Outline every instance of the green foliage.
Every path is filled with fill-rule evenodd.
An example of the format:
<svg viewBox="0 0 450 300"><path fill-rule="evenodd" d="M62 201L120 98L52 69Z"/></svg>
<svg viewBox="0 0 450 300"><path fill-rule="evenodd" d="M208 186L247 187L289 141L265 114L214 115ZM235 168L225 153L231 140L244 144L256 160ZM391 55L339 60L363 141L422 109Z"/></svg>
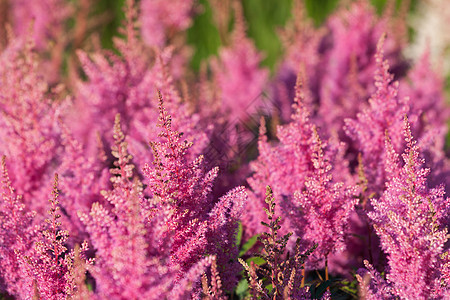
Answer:
<svg viewBox="0 0 450 300"><path fill-rule="evenodd" d="M326 290L334 283L332 282L339 281L336 279L331 279L333 280L329 280L323 281L316 285L317 284L312 284L310 287L311 300L312 299L321 299Z"/></svg>
<svg viewBox="0 0 450 300"><path fill-rule="evenodd" d="M221 42L218 30L213 19L213 14L208 0L200 0L199 3L202 6L203 12L195 17L192 25L187 31L187 41L194 49L194 54L191 60L191 67L196 71L198 71L202 62L213 55L217 55L219 47L221 46Z"/></svg>
<svg viewBox="0 0 450 300"><path fill-rule="evenodd" d="M240 280L235 290L236 295L240 298L238 299L243 299L248 296L248 291L249 287L247 279L243 278L245 279Z"/></svg>
<svg viewBox="0 0 450 300"><path fill-rule="evenodd" d="M259 235L254 235L256 236L251 237L247 242L243 244L241 248L239 253L239 257L241 257L247 253L256 243L258 241Z"/></svg>
<svg viewBox="0 0 450 300"><path fill-rule="evenodd" d="M125 17L123 10L125 4L125 0L102 0L93 2L94 4L93 15L102 15L106 17L108 21L105 25L100 28L100 35L102 47L110 49L114 49L113 41L113 37L118 36L118 29L122 24Z"/></svg>
<svg viewBox="0 0 450 300"><path fill-rule="evenodd" d="M353 299L357 299L358 295L358 290L359 284L357 280L355 278L353 281L343 280L340 282L341 286L340 288L342 292L343 292Z"/></svg>
<svg viewBox="0 0 450 300"><path fill-rule="evenodd" d="M282 27L291 16L292 0L286 0L282 1L272 0L265 1L257 0L243 0L244 13L248 24L248 35L254 40L257 47L264 53L265 57L263 61L263 65L273 69L282 53L282 46L277 33L277 29Z"/></svg>
<svg viewBox="0 0 450 300"><path fill-rule="evenodd" d="M305 6L309 16L313 19L316 26L318 26L322 24L325 20L328 15L334 10L339 2L338 0L323 0L319 1L315 0L305 0Z"/></svg>
<svg viewBox="0 0 450 300"><path fill-rule="evenodd" d="M275 217L275 201L272 190L268 185L267 187L265 200L268 205L269 209L263 208L266 212L269 222L260 222L267 227L267 231L262 233L258 239L263 245L263 250L257 255L267 263L258 267L255 261L246 262L240 258L238 259L244 267L248 277L249 291L252 298L273 299L280 297L290 297L295 289L300 288L301 275L300 274L307 257L313 252L317 245L315 245L304 253L300 252L300 239L297 239L295 250L293 256L286 255L285 252L287 243L292 233L278 237L278 232L281 227L280 225L281 217ZM262 274L262 279L257 278Z"/></svg>

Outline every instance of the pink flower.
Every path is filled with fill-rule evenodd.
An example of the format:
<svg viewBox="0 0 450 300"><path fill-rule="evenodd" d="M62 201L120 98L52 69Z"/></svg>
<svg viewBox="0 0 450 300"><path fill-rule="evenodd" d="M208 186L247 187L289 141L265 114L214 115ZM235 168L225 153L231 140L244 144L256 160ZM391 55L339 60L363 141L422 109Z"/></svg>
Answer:
<svg viewBox="0 0 450 300"><path fill-rule="evenodd" d="M56 96L49 92L47 84L39 72L38 61L29 41L25 43L23 39L17 39L0 55L0 108L1 112L0 119L0 142L2 146L1 153L7 156L10 163L9 169L12 184L23 197L24 202L29 210L35 210L41 213L46 205L46 184L51 181L51 177L55 169L55 165L61 153L60 136L57 121L63 107L60 101L56 101Z"/></svg>
<svg viewBox="0 0 450 300"><path fill-rule="evenodd" d="M356 119L346 119L345 131L354 141L362 156L362 163L368 184L368 190L367 194L376 193L383 191L386 178L385 172L386 166L383 161L386 154L385 146L384 142L386 133L390 136L395 152L403 148L403 140L401 134L403 116L409 111L408 99L398 97L398 82L393 82L393 76L389 71L389 64L384 58L383 43L384 45L384 36L379 41L377 48L376 61L377 67L375 75L375 84L376 90L369 100L369 106L356 115Z"/></svg>
<svg viewBox="0 0 450 300"><path fill-rule="evenodd" d="M392 176L387 184L387 188L382 197L371 201L374 211L368 214L381 241L381 245L388 258L388 265L386 279L391 286L390 294L403 298L410 298L413 294L415 299L421 299L440 298L448 289L447 282L441 283L446 260L442 255L444 251L444 246L447 241L447 229L444 222L448 215L447 209L450 204L450 199L444 197L443 185L432 189L427 188L426 179L430 170L422 167L425 162L420 157L419 149L412 137L409 122L405 119L404 131L407 148L402 156L404 163L402 167L399 161L398 156L394 151L388 154L388 167L387 172ZM390 143L389 138L386 143Z"/></svg>
<svg viewBox="0 0 450 300"><path fill-rule="evenodd" d="M183 135L172 129L170 117L163 106L161 93L160 95L160 112L159 125L161 129L160 136L164 141L151 143L155 159L152 166L147 164L143 171L148 180L148 188L152 198L145 200L143 204L145 209L152 207L157 210L156 215L150 218L150 225L155 221L156 226L150 226L160 237L160 249L168 250L173 264L181 267L181 272L186 271L197 262L206 254L212 254L217 255L218 264L221 268L220 273L226 272L224 287L230 289L235 283L238 270L236 258L238 250L234 242L234 238L243 205L246 199L246 193L242 187L234 189L218 200L213 199L211 192L213 182L219 169L215 168L206 173L202 166L202 155L192 162L188 160L187 153L192 144L186 140L182 140Z"/></svg>
<svg viewBox="0 0 450 300"><path fill-rule="evenodd" d="M161 47L165 46L169 39L175 32L185 30L191 25L192 21L191 19L193 12L194 0L177 0L168 2L164 0L144 0L140 2L140 21L142 24L142 38L147 45Z"/></svg>

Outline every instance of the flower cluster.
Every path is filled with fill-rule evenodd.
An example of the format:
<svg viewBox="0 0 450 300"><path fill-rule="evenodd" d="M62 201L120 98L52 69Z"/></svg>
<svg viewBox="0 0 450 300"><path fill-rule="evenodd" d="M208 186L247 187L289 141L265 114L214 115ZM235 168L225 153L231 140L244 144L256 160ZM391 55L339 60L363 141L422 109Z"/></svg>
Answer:
<svg viewBox="0 0 450 300"><path fill-rule="evenodd" d="M382 248L386 252L388 260L388 272L386 276L386 283L374 281L368 291L367 298L389 294L408 300L413 294L416 299L424 299L448 297L447 280L446 275L448 267L448 256L444 249L448 238L445 222L448 217L446 212L450 199L444 197L443 186L431 189L427 187L426 178L429 173L429 169L423 168L423 160L419 156L419 148L412 136L409 121L405 118L405 134L406 148L402 157L405 165L400 165L398 155L394 150L388 153L390 179L387 184L387 189L380 198L371 200L374 209L369 216L380 239ZM386 138L387 149L392 149L390 138Z"/></svg>

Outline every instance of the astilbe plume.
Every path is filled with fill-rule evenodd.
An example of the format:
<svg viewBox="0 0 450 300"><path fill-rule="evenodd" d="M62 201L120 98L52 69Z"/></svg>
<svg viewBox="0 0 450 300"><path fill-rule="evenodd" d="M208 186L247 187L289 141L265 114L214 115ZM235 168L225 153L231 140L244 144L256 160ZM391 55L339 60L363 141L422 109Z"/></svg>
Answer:
<svg viewBox="0 0 450 300"><path fill-rule="evenodd" d="M147 250L148 246L145 239L145 233L144 218L141 214L140 204L142 197L142 184L134 175L134 166L130 163L131 157L128 153L124 135L120 127L120 118L117 114L114 129L114 138L115 142L112 148L112 153L116 160L111 171L112 190L101 192L107 203L108 207L97 202L93 204L89 214L79 212L80 218L85 225L96 251L96 263L92 269L92 274L96 280L97 292L107 297L117 297L121 299L137 299L141 297L148 297L154 274L149 273L152 261L147 257Z"/></svg>
<svg viewBox="0 0 450 300"><path fill-rule="evenodd" d="M1 153L9 158L10 165L9 169L12 183L19 194L23 195L24 202L29 210L44 211L46 193L42 187L50 180L61 150L59 143L59 134L57 119L61 112L61 102L57 101L55 95L48 90L48 86L38 71L38 59L32 50L33 44L31 40L17 39L4 50L0 57L0 142L2 146Z"/></svg>
<svg viewBox="0 0 450 300"><path fill-rule="evenodd" d="M316 131L314 131L311 146L313 150L311 159L313 167L313 173L306 178L304 190L298 191L294 194L294 198L291 215L293 225L301 230L303 240L307 242L310 247L314 242L318 244L317 248L309 260L313 265L325 261L325 267L327 273L328 261L328 257L335 252L339 252L345 249L344 239L348 231L348 224L350 215L358 201L356 194L357 191L355 187L347 187L341 182L333 182L332 167L331 163L324 158L324 152L322 143Z"/></svg>
<svg viewBox="0 0 450 300"><path fill-rule="evenodd" d="M345 119L345 131L355 142L358 150L361 154L364 171L368 184L367 189L367 195L374 193L379 194L384 188L386 177L385 173L386 165L384 161L386 154L385 145L384 143L386 132L390 137L395 151L400 151L403 146L403 140L401 134L403 116L409 111L408 98L400 98L398 95L398 82L393 80L393 76L389 71L389 64L384 58L384 51L383 49L384 35L380 40L377 47L376 61L377 67L375 74L375 84L376 90L369 100L369 106L356 115L356 119Z"/></svg>
<svg viewBox="0 0 450 300"><path fill-rule="evenodd" d="M439 299L448 295L449 286L445 276L448 271L448 263L447 252L444 253L446 243L448 239L447 230L443 222L448 216L449 198L445 198L443 185L432 189L427 187L426 180L430 170L423 167L424 161L420 157L420 151L411 134L411 129L408 121L405 116L404 129L406 148L402 157L405 165L401 166L398 156L395 152L389 152L387 173L392 174L387 184L387 189L379 199L372 199L373 212L369 212L369 216L380 239L382 248L388 256L388 267L386 271L386 283L381 282L385 287L381 289L379 280L375 280L367 291L375 297L383 292L404 299ZM389 144L391 140L387 139L385 143Z"/></svg>
<svg viewBox="0 0 450 300"><path fill-rule="evenodd" d="M219 57L211 62L214 79L219 95L220 114L227 116L228 126L233 126L240 122L248 122L251 117L262 107L264 99L262 94L268 81L268 69L260 67L262 59L262 54L258 52L254 44L246 35L246 30L242 13L242 8L236 1L235 6L235 26L232 33L230 45L219 50Z"/></svg>
<svg viewBox="0 0 450 300"><path fill-rule="evenodd" d="M430 60L430 50L426 50L414 66L408 73L408 76L400 83L399 90L400 97L406 96L410 98L409 104L412 110L418 117L417 121L411 124L413 134L418 138L418 144L422 150L423 157L424 155L426 167L430 168L431 173L428 177L430 185L436 185L445 182L447 190L450 187L448 179L449 165L449 161L444 151L445 142L448 131L447 121L450 116L450 111L445 102L444 91L444 78L437 72L432 67Z"/></svg>
<svg viewBox="0 0 450 300"><path fill-rule="evenodd" d="M430 50L427 49L409 71L400 83L399 88L399 93L400 97L408 97L411 99L409 103L412 111L419 115L419 121L412 125L414 131L424 132L429 129L433 128L437 134L436 139L441 147L447 131L446 122L450 115L450 111L445 102L443 90L444 90L444 78L432 66L430 60Z"/></svg>
<svg viewBox="0 0 450 300"><path fill-rule="evenodd" d="M73 262L75 253L72 249L69 253L65 245L68 238L68 231L60 229L61 224L59 220L61 216L59 213L58 188L58 176L55 174L55 180L52 192L52 196L49 200L50 204L49 214L49 218L45 220L46 225L43 225L33 245L33 249L27 253L24 253L18 249L14 249L20 266L19 271L23 277L25 288L21 291L25 299L39 298L50 299L66 299L69 297L75 297L77 293L77 288L75 274L77 274ZM83 253L88 250L88 246L85 241L80 248ZM88 260L85 262L90 265L94 261Z"/></svg>
<svg viewBox="0 0 450 300"><path fill-rule="evenodd" d="M273 145L270 144L265 134L265 124L261 124L260 135L258 145L259 155L257 160L253 161L250 165L254 173L248 182L253 192L249 194L251 200L246 204L253 209L247 209L252 213L246 214L244 224L251 235L255 234L263 229L259 225L262 216L257 209L264 200L264 193L265 187L268 183L280 199L279 202L282 203L281 199L286 197L288 202L293 199L294 192L303 189L306 177L312 169L309 165L310 159L309 143L312 137L313 127L309 119L309 113L304 102L304 95L301 88L302 82L300 77L298 77L296 88L297 93L296 98L297 105L296 112L292 117L292 122L286 125L277 127L277 136L280 143ZM295 163L287 163L287 162L295 158ZM284 221L289 220L289 218L284 218ZM296 176L291 176L291 174L296 174ZM281 168L276 166L284 166Z"/></svg>
<svg viewBox="0 0 450 300"><path fill-rule="evenodd" d="M206 120L214 119L214 129L210 135L210 145L205 156L208 163L214 165L218 163L222 171L219 178L219 186L215 186L216 193L227 191L229 186L235 186L243 183L248 174L248 155L256 139L255 133L260 115L266 115L270 114L271 105L265 97L264 93L269 77L268 69L261 66L263 57L252 41L246 34L246 27L241 5L238 1L234 1L234 27L229 36L230 41L219 49L219 55L210 60L212 74L210 83L213 90L209 96L202 95L202 101L210 104L201 106L200 110L204 113Z"/></svg>
<svg viewBox="0 0 450 300"><path fill-rule="evenodd" d="M256 265L252 262L250 266L243 260L239 258L240 263L244 266L249 280L249 287L252 298L257 299L310 299L311 295L309 294L308 289L303 286L302 281L303 276L301 271L308 256L315 251L316 245L314 245L304 253L302 254L300 250L300 238L297 239L296 246L294 250L294 254L290 257L285 257L285 252L288 241L292 234L291 232L278 238L280 227L281 217L275 217L275 199L271 188L267 185L265 202L269 205L265 209L269 223L262 222L262 224L268 228L266 233L264 231L259 239L263 244L264 248L260 257L267 262L267 266L257 269ZM270 281L271 289L264 288L262 280L258 279L257 273L261 273L266 278Z"/></svg>
<svg viewBox="0 0 450 300"><path fill-rule="evenodd" d="M409 72L408 76L422 82L413 87L407 78L400 83L393 81L393 76L390 72L388 62L384 58L383 46L384 36L379 41L376 57L377 69L375 73L375 84L376 90L369 100L369 106L358 113L355 119L345 119L345 131L353 141L353 148L359 151L359 172L361 192L360 196L361 202L356 213L351 218L351 232L364 238L351 238L347 246L349 250L347 261L352 257L359 257L358 261L366 257L370 257L372 263L376 264L383 254L377 250L378 239L372 233L373 229L367 218L367 211L371 210L369 199L375 196L379 197L385 189L388 178L386 171L388 167L386 158L389 152L401 152L404 148L404 140L401 134L403 126L403 115L409 113L414 133L418 138L420 146L426 150L422 153L428 160L426 165L433 168L432 176L429 177L429 181L441 183L446 174L446 160L442 150L442 143L441 134L447 130L442 116L447 113L443 106L441 93L433 87L441 85L437 75L429 69L427 62L423 61ZM392 141L388 150L384 142L387 133ZM368 253L362 254L361 249L367 249ZM432 105L427 105L428 102L436 104L437 109Z"/></svg>
<svg viewBox="0 0 450 300"><path fill-rule="evenodd" d="M148 218L152 219L156 215L154 211L143 209L140 204L144 202L143 186L137 176L131 161L132 157L128 152L125 137L120 126L120 118L118 114L115 119L114 136L115 143L112 149L112 153L116 160L111 171L112 190L106 190L101 193L107 202L103 205L98 202L94 203L89 213L80 213L80 218L85 225L96 251L96 262L90 271L96 282L95 295L102 299L106 297L111 297L115 299L159 299L162 295L174 299L184 299L192 293L201 274L205 272L210 263L210 258L200 259L192 267L187 269L185 274L180 274L177 266L170 265L170 254L159 248L155 241L158 237L152 237L153 232L148 224Z"/></svg>
<svg viewBox="0 0 450 300"><path fill-rule="evenodd" d="M32 224L36 213L27 211L22 201L22 197L15 192L10 180L6 164L6 157L3 155L1 165L1 177L2 175L1 188L0 213L0 291L6 291L12 295L16 295L22 298L26 297L27 286L23 280L23 274L19 273L20 267L14 250L18 250L22 253L28 254L36 237L40 227Z"/></svg>
<svg viewBox="0 0 450 300"><path fill-rule="evenodd" d="M86 158L83 149L83 145L74 138L61 119L59 123L61 130L61 143L64 148L64 154L58 167L60 193L62 216L62 222L67 229L71 233L69 243L79 243L88 237L83 222L82 223L77 214L90 212L89 211L93 203L102 201L102 199L100 191L109 188L109 172L104 166L106 157L102 151L104 149L99 149L99 155L95 157Z"/></svg>
<svg viewBox="0 0 450 300"><path fill-rule="evenodd" d="M282 214L284 222L289 222L283 226L286 230L301 234L298 225L289 224L297 218L301 219L302 213L298 208L293 208L295 202L294 193L305 190L305 184L317 169L314 165L313 159L317 151L316 143L317 129L310 120L308 102L303 91L303 77L299 75L296 86L295 107L296 113L292 116L292 120L289 124L277 127L277 135L279 142L271 145L262 131L258 146L259 154L258 159L250 164L255 173L247 180L253 192L250 196L252 200L247 205L257 205L263 201L261 193L264 189L264 184L270 184L278 198L283 209ZM339 154L342 149L342 145L335 143L335 139L321 144L323 160L328 162L334 168L328 172L338 174L333 178L334 182L341 178L347 178L349 182L353 182L344 162ZM258 230L256 220L262 218L251 209L252 213L246 215L244 223L248 228L245 229L255 234Z"/></svg>
<svg viewBox="0 0 450 300"><path fill-rule="evenodd" d="M95 135L98 130L107 150L113 143L111 136L115 116L118 112L122 118L121 123L129 144L129 150L139 171L143 167L144 163L152 160L147 141L157 139L156 122L158 115L156 108L157 104L153 97L159 89L166 99L166 106L169 112L179 117L174 123L174 128L181 129L195 144L191 151L199 151L206 145L206 134L195 129L199 117L192 112L187 103L183 102L175 88L168 64L172 56L170 48L155 52L153 56L141 54L150 52L146 51L136 32L136 24L137 12L132 1L127 1L126 20L123 30L125 40L115 39L115 45L121 55L116 55L110 52L88 54L80 50L78 54L84 71L89 79L85 82L79 81L75 103L78 112L72 118L81 118L82 122L71 122L76 138L82 142L88 149L88 153L94 152L96 144L91 142L97 140ZM193 154L194 158L199 152Z"/></svg>
<svg viewBox="0 0 450 300"><path fill-rule="evenodd" d="M169 2L162 0L144 0L140 2L140 21L142 24L141 33L142 31L142 37L145 43L151 46L164 47L170 40L176 32L187 29L191 24L195 1L191 0L178 0Z"/></svg>
<svg viewBox="0 0 450 300"><path fill-rule="evenodd" d="M344 137L343 127L345 118L352 117L366 105L369 98L373 91L373 73L378 68L376 53L381 46L392 65L392 70L399 72L398 68L401 67L400 50L398 42L390 35L380 47L377 43L379 38L384 32L390 31L387 17L377 17L375 11L368 1L356 1L349 9L344 8L329 19L327 25L330 31L329 37L331 46L325 53L325 63L323 76L321 80L319 95L320 104L318 113L329 131L334 130L339 132L341 137Z"/></svg>
<svg viewBox="0 0 450 300"><path fill-rule="evenodd" d="M52 0L34 1L30 3L22 0L15 0L10 2L10 8L12 16L12 21L16 35L21 36L26 36L32 27L33 39L37 47L43 49L50 41L54 41L61 38L58 34L62 34L64 27L64 23L70 14L71 10L67 3L62 0Z"/></svg>
<svg viewBox="0 0 450 300"><path fill-rule="evenodd" d="M49 0L35 1L13 0L8 3L5 8L6 12L10 17L10 22L13 27L16 38L29 38L33 40L34 47L41 55L42 59L39 64L39 68L38 72L50 83L55 84L60 80L61 68L64 57L64 52L68 42L66 25L73 11L72 6L69 2L62 0Z"/></svg>
<svg viewBox="0 0 450 300"><path fill-rule="evenodd" d="M235 237L237 230L237 225L246 197L245 188L239 187L231 191L217 201L212 197L211 190L214 178L217 176L218 168L213 169L205 174L202 165L202 155L192 162L188 160L187 152L192 144L186 140L182 140L182 134L171 128L171 118L163 106L161 93L159 94L160 102L160 112L159 125L161 129L160 136L164 142L151 142L155 158L152 166L147 164L143 171L148 180L148 188L152 198L144 201L144 207L152 207L157 210L156 214L150 221L152 230L160 236L160 250L169 252L173 265L180 267L180 275L188 269L206 254L216 254L221 276L224 280L224 289L230 289L236 282L236 275L239 270L236 260L238 250L235 244Z"/></svg>
<svg viewBox="0 0 450 300"><path fill-rule="evenodd" d="M296 79L300 68L307 76L305 84L314 92L319 84L321 69L321 63L322 59L320 49L321 44L326 31L324 28L316 29L312 21L307 17L306 8L302 1L297 0L293 2L293 16L282 31L280 31L280 37L286 52L280 65L275 77L273 91L277 105L280 111L282 121L289 121L292 114L292 100L294 97ZM314 101L312 94L308 101Z"/></svg>
<svg viewBox="0 0 450 300"><path fill-rule="evenodd" d="M281 65L276 82L277 98L286 98L285 93L294 94L295 77L300 65L309 76L305 87L311 95L315 110L313 115L318 125L322 127L327 136L338 133L341 140L346 138L342 127L345 118L353 117L364 107L373 91L373 79L372 75L376 67L374 56L378 39L383 33L389 31L389 25L387 17L378 17L375 11L368 1L354 1L349 7L343 5L330 16L324 27L316 30L309 24L304 24L297 21L298 25L286 28L285 37L286 57ZM388 57L394 67L395 72L400 74L404 68L404 64L400 58L400 46L393 36L389 36L384 47ZM288 105L283 105L284 109L289 109ZM289 115L284 112L285 116Z"/></svg>

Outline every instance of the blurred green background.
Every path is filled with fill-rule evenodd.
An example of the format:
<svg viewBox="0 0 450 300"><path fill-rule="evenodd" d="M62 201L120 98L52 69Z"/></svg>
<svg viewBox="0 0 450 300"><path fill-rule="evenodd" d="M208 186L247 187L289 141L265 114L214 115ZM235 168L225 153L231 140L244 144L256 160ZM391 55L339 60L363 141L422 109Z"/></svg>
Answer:
<svg viewBox="0 0 450 300"><path fill-rule="evenodd" d="M243 0L242 2L247 23L248 29L248 34L254 41L256 45L265 55L264 65L273 68L282 51L281 43L277 34L276 29L283 26L291 16L292 0ZM194 20L193 26L188 31L188 41L196 50L191 62L191 66L197 71L201 61L210 56L216 54L221 43L217 29L214 24L211 10L208 0L199 0L199 2L204 8L203 14L197 16ZM313 21L316 26L321 25L329 14L338 6L339 0L304 0L305 5L308 15ZM378 13L382 12L388 0L371 0ZM397 9L401 6L402 0L396 0ZM412 0L411 9L414 9L416 1Z"/></svg>
<svg viewBox="0 0 450 300"><path fill-rule="evenodd" d="M292 0L242 0L242 4L248 28L248 34L254 41L257 47L264 53L265 57L263 64L273 69L278 57L282 54L282 47L276 31L277 28L282 27L291 16ZM193 24L187 33L188 43L194 48L194 54L191 62L191 66L194 70L198 70L201 62L211 56L216 54L221 44L219 34L213 19L213 15L208 0L197 0L202 8L202 12L195 17ZM124 16L122 10L125 0L101 0L96 3L95 14L107 12L111 17L110 22L102 28L101 35L101 40L104 47L109 48L113 48L112 37L118 34L118 28L123 20ZM308 14L316 26L321 25L329 14L335 10L340 0L303 0ZM378 12L381 13L388 0L370 0ZM412 0L410 9L414 9L417 0ZM404 0L391 0L396 1L397 9Z"/></svg>

